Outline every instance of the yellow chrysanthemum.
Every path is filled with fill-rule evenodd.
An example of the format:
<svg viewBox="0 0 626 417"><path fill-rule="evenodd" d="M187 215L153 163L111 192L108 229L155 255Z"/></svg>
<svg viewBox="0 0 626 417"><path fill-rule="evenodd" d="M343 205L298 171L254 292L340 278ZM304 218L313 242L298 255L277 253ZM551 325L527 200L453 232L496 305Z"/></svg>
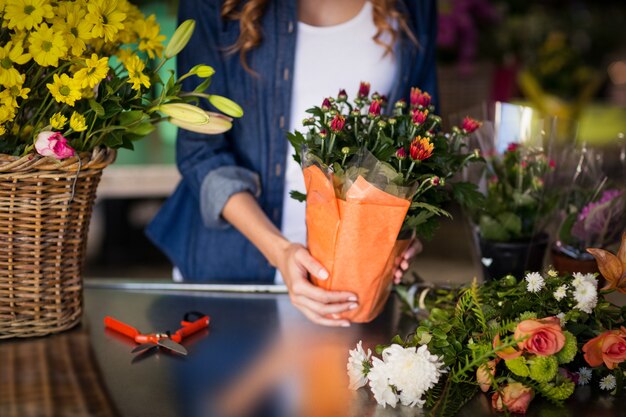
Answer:
<svg viewBox="0 0 626 417"><path fill-rule="evenodd" d="M137 20L144 19L144 16L137 6L134 5L125 0L120 0L118 4L118 10L126 14L126 18L124 21L124 29L118 32L118 40L124 44L131 44L138 43L138 37L136 32L134 29L134 25Z"/></svg>
<svg viewBox="0 0 626 417"><path fill-rule="evenodd" d="M17 100L15 96L14 97L10 89L3 89L0 93L0 103L2 103L6 108L11 110L14 114L18 106Z"/></svg>
<svg viewBox="0 0 626 417"><path fill-rule="evenodd" d="M20 98L24 99L24 100L28 98L28 93L32 90L29 88L24 88L22 87L22 83L11 86L8 90L13 98L15 99Z"/></svg>
<svg viewBox="0 0 626 417"><path fill-rule="evenodd" d="M134 54L131 49L123 48L119 48L117 51L116 55L121 62L126 66L126 62L134 56Z"/></svg>
<svg viewBox="0 0 626 417"><path fill-rule="evenodd" d="M30 37L30 43L29 51L36 62L43 67L52 66L57 67L59 58L62 58L67 52L67 48L62 34L55 31L46 24L45 23L40 26L38 30L33 32Z"/></svg>
<svg viewBox="0 0 626 417"><path fill-rule="evenodd" d="M67 45L70 45L70 53L74 56L81 56L87 46L85 42L91 38L91 30L93 25L85 20L86 10L86 6L81 2L61 2L56 10L56 14L53 21L54 29L63 33Z"/></svg>
<svg viewBox="0 0 626 417"><path fill-rule="evenodd" d="M160 26L156 21L155 15L151 15L146 19L139 19L134 24L134 28L139 38L139 42L138 49L147 53L150 58L157 56L160 58L164 47L162 42L165 40L165 36L160 34Z"/></svg>
<svg viewBox="0 0 626 417"><path fill-rule="evenodd" d="M0 84L6 87L9 87L20 83L22 76L16 68L14 68L14 65L22 65L28 62L31 58L30 54L24 52L22 44L10 41L4 46L0 46Z"/></svg>
<svg viewBox="0 0 626 417"><path fill-rule="evenodd" d="M53 129L59 130L63 129L63 128L67 122L67 117L62 114L63 113L57 112L50 119L50 124Z"/></svg>
<svg viewBox="0 0 626 417"><path fill-rule="evenodd" d="M5 129L4 125L0 124L0 137L4 136L4 135L6 132L6 127Z"/></svg>
<svg viewBox="0 0 626 417"><path fill-rule="evenodd" d="M70 128L74 130L76 132L81 132L87 129L86 122L86 120L84 116L76 112L73 112L72 116L70 118Z"/></svg>
<svg viewBox="0 0 626 417"><path fill-rule="evenodd" d="M81 99L80 86L77 81L65 74L57 75L59 74L53 74L53 83L45 84L57 102L61 103L65 103L73 107L76 101Z"/></svg>
<svg viewBox="0 0 626 417"><path fill-rule="evenodd" d="M93 88L106 77L109 69L108 64L108 57L99 58L95 53L90 56L92 57L85 60L85 67L77 71L74 75L74 79L78 81L82 88Z"/></svg>
<svg viewBox="0 0 626 417"><path fill-rule="evenodd" d="M21 30L23 29L30 30L41 24L44 18L50 19L54 16L52 7L47 0L7 0L4 17L7 22L7 27L10 29L16 29Z"/></svg>
<svg viewBox="0 0 626 417"><path fill-rule="evenodd" d="M93 37L103 38L108 42L113 42L118 32L124 28L123 22L126 18L126 14L118 10L118 0L92 0L87 4L88 10L85 21L93 25L92 34Z"/></svg>
<svg viewBox="0 0 626 417"><path fill-rule="evenodd" d="M5 99L3 96L4 91L0 93L0 98L1 102L6 104L0 105L0 123L10 122L15 118L16 112L16 107L12 106L10 101Z"/></svg>
<svg viewBox="0 0 626 417"><path fill-rule="evenodd" d="M133 55L124 62L126 68L128 72L129 78L128 83L134 84L130 87L134 90L140 90L142 85L147 88L151 87L150 86L150 81L148 76L143 73L143 71L145 68L145 64L137 55Z"/></svg>

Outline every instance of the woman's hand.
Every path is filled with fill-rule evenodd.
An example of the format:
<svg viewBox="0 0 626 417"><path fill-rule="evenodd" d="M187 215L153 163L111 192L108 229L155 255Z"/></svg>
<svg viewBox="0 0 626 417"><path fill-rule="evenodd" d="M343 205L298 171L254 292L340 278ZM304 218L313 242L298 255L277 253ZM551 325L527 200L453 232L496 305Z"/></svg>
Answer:
<svg viewBox="0 0 626 417"><path fill-rule="evenodd" d="M327 326L341 326L346 327L351 324L348 320L334 318L340 313L358 307L356 295L348 292L338 291L327 291L312 284L307 277L309 273L321 279L327 279L329 275L325 269L316 259L312 257L308 250L301 244L289 243L277 264L277 268L279 269L288 288L292 303L308 318L315 323Z"/></svg>
<svg viewBox="0 0 626 417"><path fill-rule="evenodd" d="M412 258L418 254L423 250L423 246L421 242L417 239L413 238L411 242L405 251L399 256L395 260L394 265L394 284L399 284L404 274L408 269L410 265Z"/></svg>

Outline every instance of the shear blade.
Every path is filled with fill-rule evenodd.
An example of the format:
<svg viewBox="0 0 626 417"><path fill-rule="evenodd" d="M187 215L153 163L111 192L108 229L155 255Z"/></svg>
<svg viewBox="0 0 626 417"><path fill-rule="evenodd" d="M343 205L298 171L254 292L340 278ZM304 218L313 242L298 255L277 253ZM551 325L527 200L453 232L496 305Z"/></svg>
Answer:
<svg viewBox="0 0 626 417"><path fill-rule="evenodd" d="M187 355L188 353L186 349L181 345L180 344L175 342L170 339L165 338L158 341L158 345L164 348L165 348L182 355Z"/></svg>
<svg viewBox="0 0 626 417"><path fill-rule="evenodd" d="M153 343L145 343L135 347L131 352L132 353L134 353L143 352L157 347L157 345Z"/></svg>

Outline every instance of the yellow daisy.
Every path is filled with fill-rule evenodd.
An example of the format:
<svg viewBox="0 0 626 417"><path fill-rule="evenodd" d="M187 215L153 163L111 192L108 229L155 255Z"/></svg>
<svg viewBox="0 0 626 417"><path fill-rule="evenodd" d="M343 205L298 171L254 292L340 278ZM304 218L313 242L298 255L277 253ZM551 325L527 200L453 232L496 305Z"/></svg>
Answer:
<svg viewBox="0 0 626 417"><path fill-rule="evenodd" d="M12 121L15 117L16 113L16 107L12 106L10 100L4 96L5 91L0 92L0 102L5 103L2 105L0 105L0 123L8 122Z"/></svg>
<svg viewBox="0 0 626 417"><path fill-rule="evenodd" d="M40 26L38 30L33 32L30 37L30 43L29 51L35 61L40 65L44 67L49 66L57 67L59 58L62 58L67 52L67 48L62 34L55 31L46 24L45 23Z"/></svg>
<svg viewBox="0 0 626 417"><path fill-rule="evenodd" d="M80 86L77 81L71 78L66 74L61 74L61 76L54 74L53 77L53 83L45 84L57 102L61 103L65 103L73 107L76 101L81 99Z"/></svg>
<svg viewBox="0 0 626 417"><path fill-rule="evenodd" d="M145 68L145 64L137 55L133 55L124 62L128 73L129 78L128 83L134 84L130 87L134 90L140 90L142 85L147 88L151 87L150 86L150 81L148 76L143 73L143 71Z"/></svg>
<svg viewBox="0 0 626 417"><path fill-rule="evenodd" d="M20 98L24 99L24 100L28 98L28 93L32 90L29 88L23 88L21 83L12 86L8 88L9 93L10 92L11 96L15 98L15 99Z"/></svg>
<svg viewBox="0 0 626 417"><path fill-rule="evenodd" d="M62 114L63 113L57 112L50 119L50 123L51 127L57 130L59 130L63 129L63 128L67 122L67 117Z"/></svg>
<svg viewBox="0 0 626 417"><path fill-rule="evenodd" d="M86 22L93 24L92 35L94 37L104 38L108 42L113 42L118 32L124 28L123 20L127 17L125 13L118 10L118 0L92 0L87 4L88 12L85 18Z"/></svg>
<svg viewBox="0 0 626 417"><path fill-rule="evenodd" d="M28 30L35 28L42 22L44 18L50 19L54 16L52 7L47 0L7 0L4 17L9 29Z"/></svg>
<svg viewBox="0 0 626 417"><path fill-rule="evenodd" d="M16 98L12 93L10 89L3 89L0 93L0 103L3 103L4 106L12 112L15 113L15 112L18 107L17 99Z"/></svg>
<svg viewBox="0 0 626 417"><path fill-rule="evenodd" d="M124 44L131 44L138 43L138 37L136 32L134 29L134 25L137 20L145 18L143 14L138 7L125 0L120 0L118 4L118 10L126 14L126 18L124 21L124 29L119 31L118 34L119 41Z"/></svg>
<svg viewBox="0 0 626 417"><path fill-rule="evenodd" d="M125 65L128 60L134 55L132 51L133 50L131 50L127 48L119 48L117 51L116 55L121 62Z"/></svg>
<svg viewBox="0 0 626 417"><path fill-rule="evenodd" d="M138 49L147 53L150 58L154 58L156 56L161 57L162 52L164 47L162 42L165 40L165 36L160 34L160 27L155 19L155 15L151 15L146 19L140 19L135 22L134 28L139 38L139 42Z"/></svg>
<svg viewBox="0 0 626 417"><path fill-rule="evenodd" d="M106 77L109 69L108 64L108 57L98 58L97 54L93 53L90 58L85 59L85 67L77 71L74 75L74 79L78 81L82 88L93 88Z"/></svg>
<svg viewBox="0 0 626 417"><path fill-rule="evenodd" d="M73 112L72 116L70 118L70 128L74 130L76 132L81 132L87 129L86 122L86 120L84 116L76 112Z"/></svg>
<svg viewBox="0 0 626 417"><path fill-rule="evenodd" d="M4 136L4 135L6 132L6 127L5 129L4 125L0 124L0 137Z"/></svg>
<svg viewBox="0 0 626 417"><path fill-rule="evenodd" d="M93 24L89 23L84 19L87 12L82 2L61 2L56 10L56 15L53 21L54 29L63 33L67 45L71 46L70 53L74 56L81 56L87 46L85 42L91 38L91 31Z"/></svg>
<svg viewBox="0 0 626 417"><path fill-rule="evenodd" d="M10 41L4 46L0 46L0 84L8 87L21 83L22 75L13 65L22 65L28 62L31 58L30 54L24 52L22 44Z"/></svg>

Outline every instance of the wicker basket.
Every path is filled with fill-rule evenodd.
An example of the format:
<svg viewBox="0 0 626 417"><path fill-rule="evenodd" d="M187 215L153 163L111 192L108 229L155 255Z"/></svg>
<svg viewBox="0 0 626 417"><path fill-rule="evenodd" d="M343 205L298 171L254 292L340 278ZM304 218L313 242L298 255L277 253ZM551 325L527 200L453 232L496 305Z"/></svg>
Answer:
<svg viewBox="0 0 626 417"><path fill-rule="evenodd" d="M0 338L39 336L62 331L75 325L80 321L82 309L82 287L81 272L89 223L97 188L103 169L115 160L115 150L97 149L90 154L86 153L60 161L51 158L29 155L20 158L6 155L0 155Z"/></svg>

